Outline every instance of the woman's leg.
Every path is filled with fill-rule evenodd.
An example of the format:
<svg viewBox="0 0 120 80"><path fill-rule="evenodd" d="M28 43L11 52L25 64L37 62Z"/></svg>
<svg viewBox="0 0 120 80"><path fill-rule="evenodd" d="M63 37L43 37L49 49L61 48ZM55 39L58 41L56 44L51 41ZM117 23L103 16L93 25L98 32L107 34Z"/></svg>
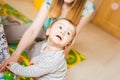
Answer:
<svg viewBox="0 0 120 80"><path fill-rule="evenodd" d="M18 43L26 30L30 27L31 24L20 24L22 25L14 24L7 24L9 25L5 25L4 28L6 36L8 43ZM45 39L46 38L45 34L45 30L42 28L36 39L36 41L40 41Z"/></svg>
<svg viewBox="0 0 120 80"><path fill-rule="evenodd" d="M31 24L20 24L22 25L14 24L7 24L9 25L5 25L4 28L6 36L8 43L18 43L20 40L25 31L28 29Z"/></svg>

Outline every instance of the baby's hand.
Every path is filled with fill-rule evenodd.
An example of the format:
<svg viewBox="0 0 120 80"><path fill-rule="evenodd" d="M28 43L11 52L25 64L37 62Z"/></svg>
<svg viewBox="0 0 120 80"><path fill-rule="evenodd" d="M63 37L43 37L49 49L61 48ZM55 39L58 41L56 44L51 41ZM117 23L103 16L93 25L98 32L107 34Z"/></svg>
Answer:
<svg viewBox="0 0 120 80"><path fill-rule="evenodd" d="M6 68L9 69L10 69L11 65L12 65L16 62L11 62L7 64Z"/></svg>
<svg viewBox="0 0 120 80"><path fill-rule="evenodd" d="M5 60L0 66L0 72L6 67L8 63L13 62L17 62L19 58L19 56L17 54L16 56L14 52L11 57Z"/></svg>

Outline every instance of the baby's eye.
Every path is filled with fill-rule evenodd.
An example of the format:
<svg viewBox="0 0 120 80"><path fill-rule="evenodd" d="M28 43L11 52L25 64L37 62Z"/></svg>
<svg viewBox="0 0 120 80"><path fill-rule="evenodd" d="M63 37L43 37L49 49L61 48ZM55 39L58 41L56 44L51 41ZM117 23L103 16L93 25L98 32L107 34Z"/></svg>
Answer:
<svg viewBox="0 0 120 80"><path fill-rule="evenodd" d="M67 31L67 35L70 35L69 31L68 33Z"/></svg>
<svg viewBox="0 0 120 80"><path fill-rule="evenodd" d="M62 29L62 26L58 27L61 29Z"/></svg>

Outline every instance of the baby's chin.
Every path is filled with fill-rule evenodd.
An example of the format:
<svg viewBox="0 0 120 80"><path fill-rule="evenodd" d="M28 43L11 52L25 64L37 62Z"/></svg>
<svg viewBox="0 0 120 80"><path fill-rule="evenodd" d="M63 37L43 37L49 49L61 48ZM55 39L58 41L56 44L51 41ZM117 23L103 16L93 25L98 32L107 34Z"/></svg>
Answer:
<svg viewBox="0 0 120 80"><path fill-rule="evenodd" d="M65 46L66 45L62 43L58 41L59 42L55 42L54 40L54 45L59 48L64 48Z"/></svg>

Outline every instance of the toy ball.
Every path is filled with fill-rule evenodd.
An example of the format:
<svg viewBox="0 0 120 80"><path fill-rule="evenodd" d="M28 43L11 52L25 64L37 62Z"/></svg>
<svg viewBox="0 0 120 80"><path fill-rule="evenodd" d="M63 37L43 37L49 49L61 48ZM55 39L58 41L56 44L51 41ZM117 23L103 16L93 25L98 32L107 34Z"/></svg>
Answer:
<svg viewBox="0 0 120 80"><path fill-rule="evenodd" d="M4 73L4 76L5 80L13 80L13 74L7 71Z"/></svg>

